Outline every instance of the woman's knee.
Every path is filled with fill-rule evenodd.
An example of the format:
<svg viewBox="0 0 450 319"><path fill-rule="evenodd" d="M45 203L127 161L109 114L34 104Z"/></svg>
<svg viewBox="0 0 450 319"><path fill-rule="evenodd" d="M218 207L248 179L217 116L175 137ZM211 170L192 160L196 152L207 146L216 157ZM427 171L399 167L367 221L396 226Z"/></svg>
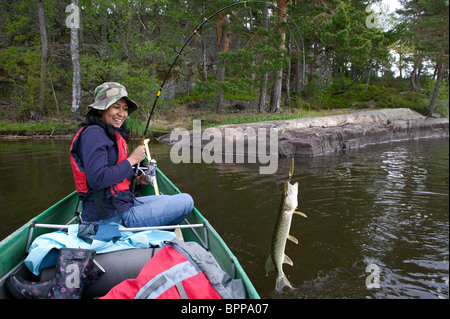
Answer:
<svg viewBox="0 0 450 319"><path fill-rule="evenodd" d="M181 193L176 195L180 201L181 205L183 206L187 216L193 209L194 207L194 203L193 199L190 194L185 193Z"/></svg>

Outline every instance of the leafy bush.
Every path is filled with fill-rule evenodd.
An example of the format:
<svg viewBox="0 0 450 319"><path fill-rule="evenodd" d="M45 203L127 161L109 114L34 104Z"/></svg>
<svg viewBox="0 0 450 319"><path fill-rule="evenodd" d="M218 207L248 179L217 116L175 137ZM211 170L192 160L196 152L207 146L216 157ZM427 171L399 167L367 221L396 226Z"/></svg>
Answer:
<svg viewBox="0 0 450 319"><path fill-rule="evenodd" d="M317 90L312 101L317 103L328 109L331 108L348 108L357 104L360 105L366 105L365 102L376 100L390 92L388 88L383 86L369 85L367 91L365 89L366 85L363 83L354 84L349 90L346 90L352 83L351 79L340 77L334 83L329 85L322 89ZM315 89L312 85L313 92Z"/></svg>
<svg viewBox="0 0 450 319"><path fill-rule="evenodd" d="M12 46L10 46L4 50L0 51L0 62L1 68L11 80L16 90L16 103L26 109L35 107L38 103L40 83L40 51L27 48Z"/></svg>
<svg viewBox="0 0 450 319"><path fill-rule="evenodd" d="M398 93L397 92L391 93L383 96L379 99L377 104L377 108L409 108L423 114L426 114L428 110L428 103L425 97L422 93L417 93L409 91Z"/></svg>
<svg viewBox="0 0 450 319"><path fill-rule="evenodd" d="M151 68L144 68L134 65L127 61L114 58L105 61L98 57L90 55L84 54L79 58L82 66L83 82L83 90L93 93L96 87L102 83L110 81L119 82L126 87L130 97L138 104L139 108L132 116L134 117L147 118L148 114L153 103L153 97L156 97L159 82L151 73Z"/></svg>

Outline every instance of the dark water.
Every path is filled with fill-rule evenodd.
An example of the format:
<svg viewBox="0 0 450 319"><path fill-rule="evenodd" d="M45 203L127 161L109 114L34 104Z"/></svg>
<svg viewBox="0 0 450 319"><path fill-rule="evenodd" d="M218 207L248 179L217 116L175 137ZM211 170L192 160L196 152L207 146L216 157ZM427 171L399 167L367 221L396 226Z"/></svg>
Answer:
<svg viewBox="0 0 450 319"><path fill-rule="evenodd" d="M264 265L268 256L272 233L281 198L282 185L287 175L289 162L280 158L277 174L260 176L258 164L172 164L169 155L170 148L164 145L152 145L152 153L164 173L183 191L192 194L198 208L216 229L240 261L262 298L449 298L449 139L427 139L419 141L388 143L321 157L296 159L293 181L299 181L299 210L308 215L306 219L296 215L292 221L291 234L301 242L297 245L289 241L285 253L294 261L294 266L284 265L284 271L295 289L278 294L274 292L275 272L266 276ZM10 141L0 140L1 211L0 236L2 238L74 189L67 151L71 141ZM379 279L369 280L367 284L379 283L379 288L367 288L366 281L369 275ZM365 272L368 267L379 272Z"/></svg>

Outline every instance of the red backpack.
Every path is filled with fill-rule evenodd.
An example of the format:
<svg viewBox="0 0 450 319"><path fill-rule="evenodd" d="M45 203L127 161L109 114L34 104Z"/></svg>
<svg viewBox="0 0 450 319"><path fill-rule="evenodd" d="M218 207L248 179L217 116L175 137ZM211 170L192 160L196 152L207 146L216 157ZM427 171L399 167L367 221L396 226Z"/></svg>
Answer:
<svg viewBox="0 0 450 319"><path fill-rule="evenodd" d="M142 269L138 276L134 279L128 279L120 283L111 289L102 299L210 299L233 298L245 298L245 289L241 281L239 280L233 280L216 264L211 267L211 254L196 244L194 248L195 252L190 251L193 246L192 243L187 244L176 239L173 241L169 242L160 250L155 255ZM207 261L206 272L209 273L211 278L226 278L214 283L215 287L212 284L201 268L203 262L194 262L200 255L200 260ZM241 285L238 292L230 292L231 287L236 287L236 281ZM223 282L235 283L229 287L224 287Z"/></svg>

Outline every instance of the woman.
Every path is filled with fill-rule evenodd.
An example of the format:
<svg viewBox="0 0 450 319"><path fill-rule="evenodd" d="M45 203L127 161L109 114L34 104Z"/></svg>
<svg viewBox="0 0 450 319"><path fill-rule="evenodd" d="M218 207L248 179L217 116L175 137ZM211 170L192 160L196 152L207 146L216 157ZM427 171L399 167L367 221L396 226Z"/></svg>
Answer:
<svg viewBox="0 0 450 319"><path fill-rule="evenodd" d="M130 179L134 173L132 166L141 162L145 157L145 146L139 146L129 155L127 143L129 131L124 122L128 115L137 110L137 105L129 98L125 87L118 83L108 82L97 87L95 91L95 102L89 106L85 121L81 123L72 143L70 151L71 155L71 163L78 194L83 203L82 210L82 217L85 222L91 222L95 224L108 224L112 222L120 223L127 227L135 227L175 225L181 222L193 210L193 201L190 195L186 194L145 196L134 199L130 191ZM148 184L143 174L136 179L137 184Z"/></svg>

